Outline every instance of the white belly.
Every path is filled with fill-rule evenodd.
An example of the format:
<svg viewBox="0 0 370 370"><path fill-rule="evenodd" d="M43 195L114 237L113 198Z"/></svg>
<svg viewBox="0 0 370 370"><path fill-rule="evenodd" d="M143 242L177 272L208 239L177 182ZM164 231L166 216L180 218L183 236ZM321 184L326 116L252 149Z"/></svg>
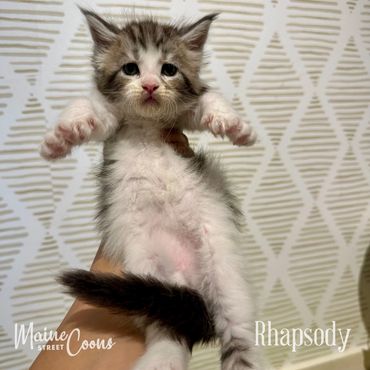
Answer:
<svg viewBox="0 0 370 370"><path fill-rule="evenodd" d="M118 147L111 159L116 160L111 178L114 185L111 197L111 206L106 216L109 217L105 251L107 255L114 259L119 259L124 264L129 263L130 265L140 263L140 259L148 258L156 267L159 273L174 280L173 276L177 274L179 284L184 277L190 283L194 283L196 264L196 253L201 239L200 230L201 198L204 191L198 174L190 171L186 160L177 156L171 148L166 145L151 145L135 146L126 143Z"/></svg>

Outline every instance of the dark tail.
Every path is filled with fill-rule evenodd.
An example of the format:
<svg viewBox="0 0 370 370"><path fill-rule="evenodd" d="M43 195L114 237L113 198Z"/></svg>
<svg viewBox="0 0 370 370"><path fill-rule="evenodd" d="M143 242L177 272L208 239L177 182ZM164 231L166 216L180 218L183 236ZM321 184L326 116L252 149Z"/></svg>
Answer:
<svg viewBox="0 0 370 370"><path fill-rule="evenodd" d="M66 287L68 293L94 305L110 309L114 312L119 312L129 315L141 317L148 324L155 322L166 329L170 335L177 339L185 339L190 348L196 343L202 342L206 343L214 339L215 334L213 318L209 312L203 299L196 290L165 283L155 278L126 274L122 277L113 274L97 273L81 270L71 270L63 273L57 280Z"/></svg>

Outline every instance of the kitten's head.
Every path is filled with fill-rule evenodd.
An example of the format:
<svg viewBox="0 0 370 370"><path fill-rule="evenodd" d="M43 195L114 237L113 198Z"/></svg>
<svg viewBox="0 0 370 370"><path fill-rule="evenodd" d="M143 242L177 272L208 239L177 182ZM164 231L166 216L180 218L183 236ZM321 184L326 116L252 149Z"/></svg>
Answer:
<svg viewBox="0 0 370 370"><path fill-rule="evenodd" d="M202 61L203 49L211 23L216 18L217 14L211 14L206 16L194 23L175 25L159 23L150 18L129 22L121 28L103 19L95 13L82 9L83 13L86 17L94 43L93 65L95 70L95 81L100 92L112 102L123 108L125 112L135 117L152 119L158 121L165 121L173 120L185 110L193 106L199 97L206 89L199 76Z"/></svg>

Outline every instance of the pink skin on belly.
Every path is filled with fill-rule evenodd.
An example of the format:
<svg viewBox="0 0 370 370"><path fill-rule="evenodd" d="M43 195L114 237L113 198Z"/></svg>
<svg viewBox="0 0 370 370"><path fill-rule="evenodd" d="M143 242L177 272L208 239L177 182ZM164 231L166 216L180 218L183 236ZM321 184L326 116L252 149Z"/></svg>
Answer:
<svg viewBox="0 0 370 370"><path fill-rule="evenodd" d="M194 280L195 266L195 252L196 246L191 241L192 238L189 234L189 237L180 236L172 232L161 229L157 229L152 232L149 246L150 252L157 256L156 260L160 262L160 266L157 267L168 277L172 277L175 273L177 277L179 272L189 283Z"/></svg>

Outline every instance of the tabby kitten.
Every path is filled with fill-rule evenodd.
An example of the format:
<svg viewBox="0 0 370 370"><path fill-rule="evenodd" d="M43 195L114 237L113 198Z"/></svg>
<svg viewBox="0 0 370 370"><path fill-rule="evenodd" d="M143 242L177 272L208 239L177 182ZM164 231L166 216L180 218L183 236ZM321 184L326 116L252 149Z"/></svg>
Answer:
<svg viewBox="0 0 370 370"><path fill-rule="evenodd" d="M135 370L182 370L187 368L194 343L220 338L222 370L258 369L253 346L253 301L243 277L235 251L240 245L239 218L241 214L217 164L201 152L190 158L182 158L161 137L162 128L172 128L194 130L210 130L214 135L228 136L235 145L248 145L254 142L256 135L221 96L208 90L199 75L202 63L203 50L211 23L217 14L210 14L194 23L162 24L150 18L131 21L121 28L90 11L81 9L87 20L94 43L93 64L95 75L95 88L90 98L82 98L71 103L62 114L56 127L46 135L41 147L41 154L49 160L66 156L73 146L92 140L104 141L104 157L99 177L100 189L98 221L104 244L103 252L106 257L123 265L123 277L77 270L63 274L60 281L68 288L70 293L94 304L121 311L132 316L146 332L146 352L137 362Z"/></svg>

